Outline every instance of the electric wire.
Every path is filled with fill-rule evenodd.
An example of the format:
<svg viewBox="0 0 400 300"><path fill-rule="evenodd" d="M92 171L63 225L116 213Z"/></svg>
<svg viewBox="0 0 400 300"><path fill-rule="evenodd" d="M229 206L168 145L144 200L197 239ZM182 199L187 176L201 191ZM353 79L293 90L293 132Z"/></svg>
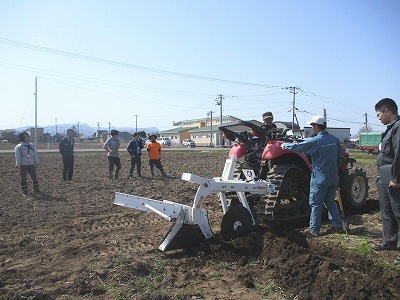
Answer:
<svg viewBox="0 0 400 300"><path fill-rule="evenodd" d="M105 85L135 89L143 90L162 93L179 95L183 95L192 97L196 97L209 98L214 97L214 95L197 93L185 91L181 91L169 89L138 85L134 85L110 80L106 80L97 78L75 75L52 71L42 69L34 68L1 62L0 61L0 66L6 67L43 74L57 77L66 78L74 80L79 80L94 83L100 83Z"/></svg>
<svg viewBox="0 0 400 300"><path fill-rule="evenodd" d="M117 66L121 67L162 74L182 77L201 80L232 84L249 86L269 88L283 88L281 87L272 85L239 81L230 80L222 79L211 77L202 76L191 74L165 70L156 68L152 68L133 64L115 61L71 52L64 51L31 44L26 43L2 38L0 38L0 43L22 48L63 56L83 60L99 63Z"/></svg>
<svg viewBox="0 0 400 300"><path fill-rule="evenodd" d="M105 92L103 92L96 90L75 85L61 82L47 78L43 77L38 77L40 78L49 81L68 86L83 90L90 91L90 92L99 94L106 95L118 98L130 100L152 104L162 105L166 106L181 107L185 108L196 109L201 107L205 104L203 104L200 106L196 106L178 105L169 103L165 103L159 102L140 99L131 97L123 96Z"/></svg>

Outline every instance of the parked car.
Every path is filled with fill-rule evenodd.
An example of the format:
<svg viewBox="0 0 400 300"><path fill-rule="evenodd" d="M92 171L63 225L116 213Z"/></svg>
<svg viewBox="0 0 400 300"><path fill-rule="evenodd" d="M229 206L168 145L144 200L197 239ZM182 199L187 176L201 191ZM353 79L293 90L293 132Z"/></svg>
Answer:
<svg viewBox="0 0 400 300"><path fill-rule="evenodd" d="M171 139L168 137L159 137L158 139L157 137L157 142L158 142L163 146L171 146Z"/></svg>
<svg viewBox="0 0 400 300"><path fill-rule="evenodd" d="M193 148L196 146L195 142L191 139L185 139L182 141L182 145L185 146Z"/></svg>

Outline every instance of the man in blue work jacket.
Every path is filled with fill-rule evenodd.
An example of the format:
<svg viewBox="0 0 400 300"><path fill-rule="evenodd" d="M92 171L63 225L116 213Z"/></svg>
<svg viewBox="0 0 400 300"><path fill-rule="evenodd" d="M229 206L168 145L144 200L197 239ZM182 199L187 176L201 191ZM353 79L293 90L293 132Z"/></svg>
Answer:
<svg viewBox="0 0 400 300"><path fill-rule="evenodd" d="M328 216L332 226L327 232L332 233L343 233L342 222L339 210L335 200L336 191L339 183L338 171L341 161L341 145L338 139L326 131L326 121L324 117L320 116L315 116L307 123L311 126L315 136L300 143L284 143L280 146L284 149L311 154L312 161L312 172L310 186L309 204L311 208L311 212L309 228L305 230L305 234L311 237L315 237L320 234L321 224L321 212L324 205L328 210Z"/></svg>

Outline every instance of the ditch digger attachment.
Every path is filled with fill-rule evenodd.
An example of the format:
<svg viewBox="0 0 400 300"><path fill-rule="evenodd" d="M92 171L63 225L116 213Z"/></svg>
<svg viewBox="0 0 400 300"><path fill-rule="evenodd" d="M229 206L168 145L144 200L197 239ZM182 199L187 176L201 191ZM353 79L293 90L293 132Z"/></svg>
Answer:
<svg viewBox="0 0 400 300"><path fill-rule="evenodd" d="M174 223L158 248L162 251L166 251L191 247L199 244L215 236L214 235L209 225L208 214L202 207L207 196L211 194L217 194L220 201L224 216L221 224L230 231L239 235L242 232L248 230L249 223L253 227L256 223L256 219L248 203L245 193L256 194L266 194L275 192L275 186L269 182L264 180L255 182L253 170L244 170L246 178L246 180L233 179L234 169L235 171L236 156L226 160L222 176L211 179L204 178L190 173L183 173L181 179L187 181L199 184L192 207L182 204L166 200L157 200L116 192L114 204L148 212L152 212L165 219ZM234 213L228 213L229 209L226 197L227 192L231 193L235 191L241 204L230 211Z"/></svg>

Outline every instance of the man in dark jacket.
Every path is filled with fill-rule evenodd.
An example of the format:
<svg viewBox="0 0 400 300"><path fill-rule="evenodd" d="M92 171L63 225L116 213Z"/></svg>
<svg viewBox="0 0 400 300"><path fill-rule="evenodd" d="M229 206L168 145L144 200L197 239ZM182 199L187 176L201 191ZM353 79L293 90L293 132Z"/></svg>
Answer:
<svg viewBox="0 0 400 300"><path fill-rule="evenodd" d="M373 245L372 248L377 251L386 250L393 250L397 249L399 241L400 219L400 155L399 151L400 135L400 118L397 105L394 100L387 98L383 98L375 106L375 110L378 118L382 124L387 125L387 130L383 133L381 142L379 146L379 152L377 158L378 172L377 187L378 191L381 216L383 225L382 236L382 243ZM394 261L395 264L400 265L400 255Z"/></svg>
<svg viewBox="0 0 400 300"><path fill-rule="evenodd" d="M137 173L138 177L141 177L141 150L144 146L143 140L139 138L141 137L140 136L139 132L135 132L133 136L134 137L129 143L127 149L131 157L131 166L129 172L129 178L133 178L133 172L136 164L137 168Z"/></svg>
<svg viewBox="0 0 400 300"><path fill-rule="evenodd" d="M273 123L274 118L272 112L266 112L262 114L263 122L265 124L261 125L261 127L264 131L268 131L272 129L277 128L276 124Z"/></svg>
<svg viewBox="0 0 400 300"><path fill-rule="evenodd" d="M59 144L59 150L62 156L63 164L63 169L62 176L64 181L71 181L73 176L74 158L74 146L75 142L74 137L75 133L74 133L73 129L68 129L67 132L67 136L62 139L61 140Z"/></svg>

